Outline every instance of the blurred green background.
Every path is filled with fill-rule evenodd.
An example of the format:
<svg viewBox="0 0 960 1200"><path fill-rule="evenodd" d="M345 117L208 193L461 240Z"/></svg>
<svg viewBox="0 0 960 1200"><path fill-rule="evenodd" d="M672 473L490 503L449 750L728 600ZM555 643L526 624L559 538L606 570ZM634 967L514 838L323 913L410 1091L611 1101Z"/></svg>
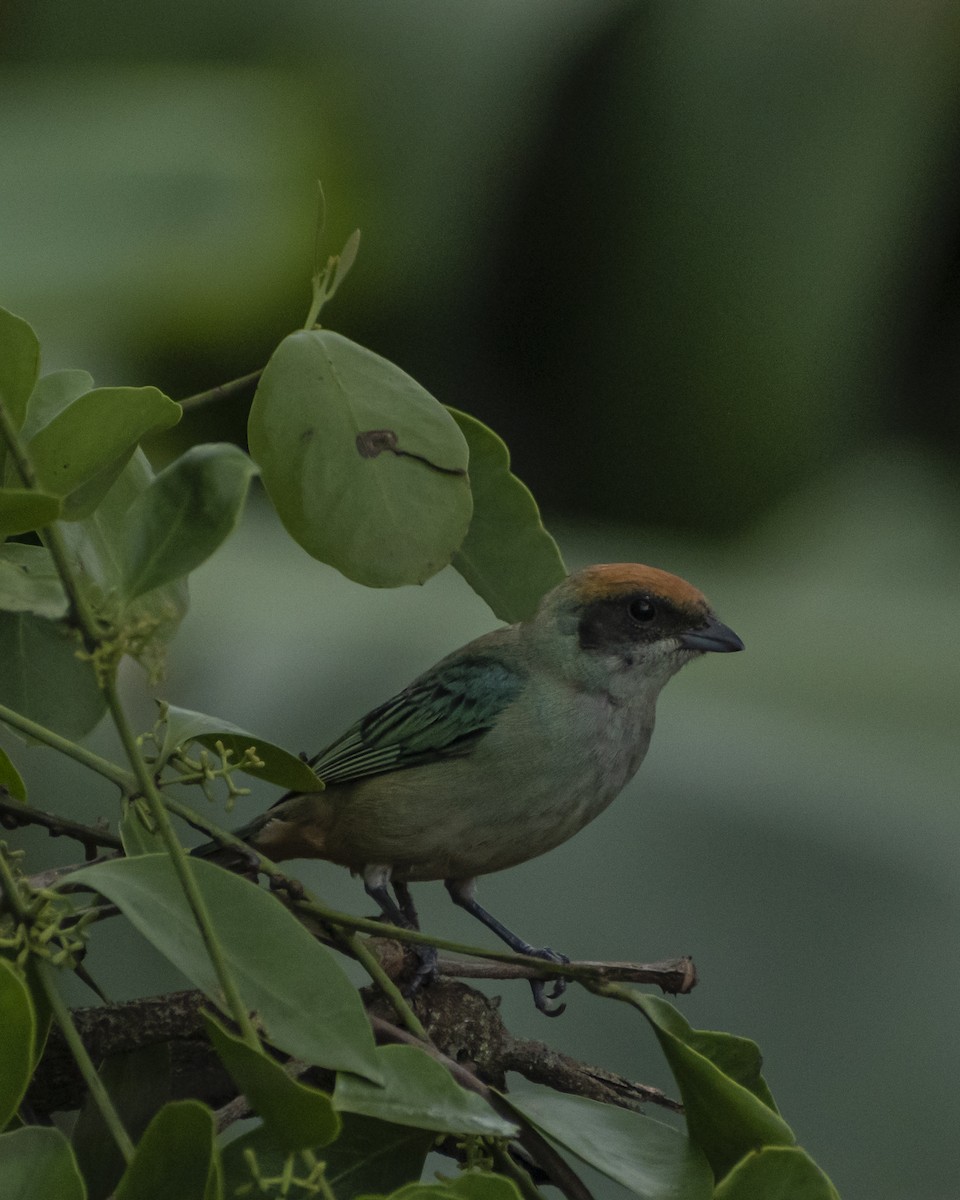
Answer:
<svg viewBox="0 0 960 1200"><path fill-rule="evenodd" d="M755 1036L784 1115L848 1200L956 1197L960 1181L956 1104L960 813L957 457L960 9L942 0L920 6L847 0L670 4L580 0L313 0L143 3L10 0L0 6L0 303L35 323L46 366L90 368L99 383L155 383L178 399L256 369L307 310L319 177L329 200L325 255L361 226L361 257L326 322L398 363L443 400L489 421L507 440L572 565L618 558L654 562L701 584L749 650L686 672L664 695L655 743L639 778L603 818L550 856L484 882L481 899L527 936L578 957L649 958L692 952L703 982L680 1006L693 1023ZM311 751L436 658L494 622L482 603L449 571L422 589L367 593L301 555L257 496L240 533L195 579L192 611L172 652L166 696ZM521 988L503 1001L510 1028L652 1083L667 1083L657 1050L633 1014L576 994L563 1021L546 1026ZM118 997L169 986L170 971L151 957L131 975L111 930L91 968ZM200 438L242 438L247 401L192 413L158 456ZM481 936L428 884L420 903L430 929L459 938ZM336 902L367 911L359 884L316 864L303 873ZM33 749L24 764L37 804L60 766ZM111 801L77 778L78 806L109 814Z"/></svg>

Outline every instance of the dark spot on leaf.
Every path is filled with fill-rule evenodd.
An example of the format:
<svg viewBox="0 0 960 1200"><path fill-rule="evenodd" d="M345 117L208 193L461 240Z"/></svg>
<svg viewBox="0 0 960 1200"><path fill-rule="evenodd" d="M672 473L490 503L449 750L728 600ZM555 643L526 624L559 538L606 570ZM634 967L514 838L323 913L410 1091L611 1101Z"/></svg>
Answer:
<svg viewBox="0 0 960 1200"><path fill-rule="evenodd" d="M396 432L389 429L375 429L358 433L356 437L357 452L364 458L375 458L385 451L389 451L398 457L405 457L415 460L440 473L457 476L466 476L466 469L445 467L431 461L422 455L399 448Z"/></svg>
<svg viewBox="0 0 960 1200"><path fill-rule="evenodd" d="M309 442L313 437L315 433L315 428L309 427L304 429L299 436L299 440L303 443Z"/></svg>
<svg viewBox="0 0 960 1200"><path fill-rule="evenodd" d="M375 429L359 433L356 438L356 447L362 458L374 458L384 451L390 451L397 452L397 437L395 431L388 429Z"/></svg>

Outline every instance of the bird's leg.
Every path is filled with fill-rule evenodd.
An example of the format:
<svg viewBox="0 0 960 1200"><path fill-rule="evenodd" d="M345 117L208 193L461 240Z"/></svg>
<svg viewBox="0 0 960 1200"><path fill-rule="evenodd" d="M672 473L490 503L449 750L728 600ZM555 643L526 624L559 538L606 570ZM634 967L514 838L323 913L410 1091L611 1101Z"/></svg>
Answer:
<svg viewBox="0 0 960 1200"><path fill-rule="evenodd" d="M395 881L393 885L397 900L391 896L388 887L391 877L391 870L389 866L374 864L366 867L363 873L364 886L367 893L377 904L386 919L401 928L419 931L419 920L407 885L401 881ZM411 997L425 984L435 979L437 968L437 952L435 947L415 943L413 947L417 962L413 978L405 990L407 995Z"/></svg>
<svg viewBox="0 0 960 1200"><path fill-rule="evenodd" d="M420 930L419 917L409 888L404 881L395 880L392 885L398 903L403 914L413 929Z"/></svg>
<svg viewBox="0 0 960 1200"><path fill-rule="evenodd" d="M566 963L570 961L568 957L547 947L535 948L509 929L478 903L475 897L475 879L462 880L448 879L445 884L453 902L480 921L510 947L515 953L557 963ZM538 1010L549 1016L559 1016L565 1009L565 1003L551 1008L549 1001L558 999L566 989L566 979L555 978L550 992L546 993L546 986L551 980L530 979L535 1004Z"/></svg>

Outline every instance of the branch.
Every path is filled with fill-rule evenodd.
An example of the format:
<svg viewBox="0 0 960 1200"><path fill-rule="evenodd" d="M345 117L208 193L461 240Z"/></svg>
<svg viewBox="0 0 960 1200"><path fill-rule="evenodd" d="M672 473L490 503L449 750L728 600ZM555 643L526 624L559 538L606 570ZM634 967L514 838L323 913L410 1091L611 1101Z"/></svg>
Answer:
<svg viewBox="0 0 960 1200"><path fill-rule="evenodd" d="M0 825L10 830L21 826L38 825L46 828L52 837L66 836L82 843L88 862L94 857L98 846L120 851L122 847L121 839L105 828L90 826L17 802L8 801L0 797ZM71 867L59 869L63 872L77 868Z"/></svg>
<svg viewBox="0 0 960 1200"><path fill-rule="evenodd" d="M417 997L416 1008L438 1052L459 1063L491 1087L505 1088L507 1072L515 1071L538 1083L636 1111L651 1102L678 1112L681 1106L658 1090L549 1049L539 1042L515 1037L504 1027L496 1001L459 982L439 979ZM237 1092L211 1049L199 1013L207 1001L200 991L188 991L108 1005L75 1009L74 1023L94 1062L161 1043L171 1044L179 1081L175 1089L177 1097L194 1095L217 1108L231 1100ZM83 1102L84 1083L58 1030L52 1030L26 1100L38 1115L75 1109ZM393 1027L394 1014L378 991L369 988L365 998L374 1028ZM429 1053L431 1048L411 1035L403 1034ZM331 1074L321 1082L332 1087Z"/></svg>
<svg viewBox="0 0 960 1200"><path fill-rule="evenodd" d="M258 382L263 372L261 368L242 377L214 387L206 391L187 397L179 402L185 411L203 406L208 403L231 399L243 394Z"/></svg>
<svg viewBox="0 0 960 1200"><path fill-rule="evenodd" d="M438 975L445 977L500 981L537 979L563 972L567 977L585 984L607 982L653 984L667 994L688 994L697 983L695 964L688 956L651 963L575 961L560 965L516 956L508 956L512 961L478 961L460 958L441 957L438 961ZM392 927L381 936L371 936L367 943L391 978L399 979L415 962L394 937ZM324 940L313 923L304 922L313 934Z"/></svg>

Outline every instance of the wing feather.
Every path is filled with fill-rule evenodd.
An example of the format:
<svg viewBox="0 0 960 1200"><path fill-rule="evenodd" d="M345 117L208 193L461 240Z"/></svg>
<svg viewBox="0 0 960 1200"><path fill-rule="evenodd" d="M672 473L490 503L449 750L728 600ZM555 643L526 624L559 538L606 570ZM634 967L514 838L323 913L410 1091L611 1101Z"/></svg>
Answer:
<svg viewBox="0 0 960 1200"><path fill-rule="evenodd" d="M491 729L499 713L515 699L523 687L524 676L496 658L479 655L438 666L360 720L310 762L312 767L325 783L345 782L466 753Z"/></svg>

